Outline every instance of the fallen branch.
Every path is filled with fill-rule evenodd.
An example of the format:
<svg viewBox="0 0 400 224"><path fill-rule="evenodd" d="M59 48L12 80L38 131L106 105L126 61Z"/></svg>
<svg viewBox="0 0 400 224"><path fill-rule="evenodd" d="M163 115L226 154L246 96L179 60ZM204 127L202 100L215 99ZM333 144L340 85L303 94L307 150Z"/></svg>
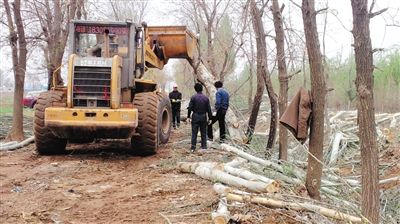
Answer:
<svg viewBox="0 0 400 224"><path fill-rule="evenodd" d="M224 197L220 199L217 210L214 212L212 212L211 216L214 224L225 224L229 222L230 217L230 213L228 210L227 205L227 201Z"/></svg>
<svg viewBox="0 0 400 224"><path fill-rule="evenodd" d="M248 202L266 205L271 207L278 208L283 208L298 211L306 211L318 213L327 217L356 223L362 223L362 218L343 213L332 209L326 208L321 206L308 203L298 203L282 201L263 197L256 197L249 195L241 195L229 193L225 196L229 200L245 203L243 202Z"/></svg>
<svg viewBox="0 0 400 224"><path fill-rule="evenodd" d="M16 144L3 146L0 147L0 151L5 150L14 150L25 146L33 142L34 142L34 136L32 136Z"/></svg>
<svg viewBox="0 0 400 224"><path fill-rule="evenodd" d="M397 177L394 177L382 180L379 181L379 184L386 184L391 182L395 182L394 181L398 183L395 185L400 185L400 176L395 176Z"/></svg>

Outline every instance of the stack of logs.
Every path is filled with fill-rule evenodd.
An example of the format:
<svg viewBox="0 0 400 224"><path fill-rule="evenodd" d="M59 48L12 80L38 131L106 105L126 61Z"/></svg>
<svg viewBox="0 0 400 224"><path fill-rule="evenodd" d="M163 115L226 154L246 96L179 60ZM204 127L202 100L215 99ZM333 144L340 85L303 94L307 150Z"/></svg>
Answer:
<svg viewBox="0 0 400 224"><path fill-rule="evenodd" d="M305 173L299 170L293 172L294 177L289 177L285 175L285 171L282 165L277 163L259 158L251 155L236 147L226 144L221 144L221 149L237 155L238 157L227 163L207 162L195 162L191 163L185 162L179 163L178 167L180 171L188 173L193 173L205 179L215 182L214 189L220 196L218 207L212 214L213 223L228 223L229 220L245 219L245 216L231 215L228 209L228 202L245 203L253 203L265 205L274 208L282 208L297 211L303 211L314 212L335 219L343 220L354 223L360 223L364 220L360 217L352 215L333 209L322 206L312 200L306 201L282 200L282 195L280 195L281 183L289 183L302 184ZM281 175L275 175L276 179L259 174L254 173L241 167L248 165L250 163L274 170ZM331 189L325 188L327 192Z"/></svg>

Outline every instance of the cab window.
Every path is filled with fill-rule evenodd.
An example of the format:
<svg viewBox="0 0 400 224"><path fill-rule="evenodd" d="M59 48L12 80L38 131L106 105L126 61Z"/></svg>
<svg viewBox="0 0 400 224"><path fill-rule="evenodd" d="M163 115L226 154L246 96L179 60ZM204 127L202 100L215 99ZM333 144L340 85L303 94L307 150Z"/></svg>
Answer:
<svg viewBox="0 0 400 224"><path fill-rule="evenodd" d="M104 46L105 42L105 38L108 38L108 48L110 57L117 55L124 57L128 56L129 31L129 27L108 26L76 25L75 28L75 53L82 57L105 57L107 48Z"/></svg>

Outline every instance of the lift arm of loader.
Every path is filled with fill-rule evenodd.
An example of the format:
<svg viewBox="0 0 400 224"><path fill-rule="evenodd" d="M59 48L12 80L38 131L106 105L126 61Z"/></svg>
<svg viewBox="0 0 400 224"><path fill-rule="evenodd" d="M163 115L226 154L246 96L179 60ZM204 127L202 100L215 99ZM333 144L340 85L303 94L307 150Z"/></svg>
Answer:
<svg viewBox="0 0 400 224"><path fill-rule="evenodd" d="M157 68L162 69L165 64L167 64L168 60L172 58L193 59L197 50L197 39L194 34L187 29L186 26L148 26L145 31L146 36L145 57L146 66L150 68Z"/></svg>

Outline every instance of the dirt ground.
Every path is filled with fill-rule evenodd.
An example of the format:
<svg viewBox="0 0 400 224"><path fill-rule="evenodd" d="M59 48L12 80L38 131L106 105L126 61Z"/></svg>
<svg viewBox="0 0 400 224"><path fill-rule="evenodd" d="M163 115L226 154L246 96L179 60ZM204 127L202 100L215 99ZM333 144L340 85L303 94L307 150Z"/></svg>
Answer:
<svg viewBox="0 0 400 224"><path fill-rule="evenodd" d="M187 139L188 131L183 129L173 132L170 143L162 147L156 155L148 157L140 157L129 154L126 142L102 142L83 145L71 145L67 147L72 151L69 155L51 156L41 156L37 155L32 145L13 152L0 152L0 176L1 180L0 191L0 223L98 223L162 223L166 221L161 215L167 216L174 223L183 221L187 223L210 223L210 214L218 198L211 188L212 183L190 174L183 174L173 169L177 161L199 160L202 156L187 153L188 142L181 147L174 147L175 143ZM168 215L180 215L176 217Z"/></svg>
<svg viewBox="0 0 400 224"><path fill-rule="evenodd" d="M175 169L177 162L210 161L226 162L231 160L234 156L211 148L209 153L199 154L189 153L190 125L184 125L178 130L173 130L169 143L162 146L157 155L145 157L135 156L131 154L126 141L103 141L87 144L72 144L68 145L69 154L54 156L39 156L35 151L33 144L21 149L9 152L0 152L0 223L169 223L211 223L211 213L216 207L219 201L219 197L212 189L213 182L199 178L195 175L182 173ZM321 217L311 213L296 212L283 209L274 209L259 205L249 205L230 208L231 214L251 215L252 219L244 223L299 223L304 222L321 223ZM399 144L389 145L389 150L385 150L380 159L385 164L392 163L400 158ZM387 178L398 175L400 168L398 163L381 174L381 178ZM398 183L381 186L382 189L394 189ZM327 223L332 223L328 220L323 220Z"/></svg>

